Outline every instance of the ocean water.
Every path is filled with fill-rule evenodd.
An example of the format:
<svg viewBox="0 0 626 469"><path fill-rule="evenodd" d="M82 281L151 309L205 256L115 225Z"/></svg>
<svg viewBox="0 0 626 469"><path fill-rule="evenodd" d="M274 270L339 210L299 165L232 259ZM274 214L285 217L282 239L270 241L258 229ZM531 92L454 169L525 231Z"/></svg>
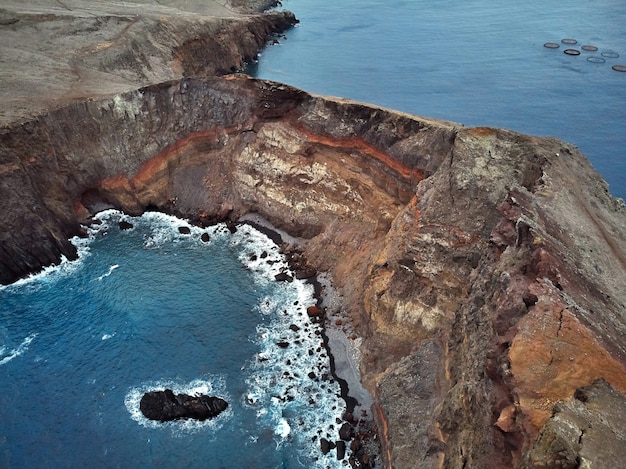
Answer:
<svg viewBox="0 0 626 469"><path fill-rule="evenodd" d="M305 308L315 302L313 287L304 282L275 283L274 274L287 267L276 246L264 235L245 225L232 235L223 225L205 229L212 240L204 244L196 227L186 236L177 230L186 222L154 212L133 219L115 212L106 212L88 240L75 240L82 257L0 290L0 468L104 467L109 468L282 468L345 467L330 454L324 458L319 451L319 438L336 436L337 422L345 408L337 381L320 379L331 374L319 330L307 320ZM610 184L612 194L626 198L626 161L622 141L626 125L626 74L611 70L611 65L626 64L626 3L612 0L560 2L531 0L524 2L381 0L283 0L283 6L295 12L302 23L288 32L279 45L269 46L247 71L261 77L285 82L314 93L343 96L419 115L436 117L466 124L505 127L530 134L555 136L579 146ZM228 410L212 421L158 424L144 419L137 408L142 392L168 387L176 392L216 394L229 402ZM574 56L562 54L566 47L578 48L593 43L599 50ZM578 44L549 50L542 44L560 40L574 37ZM121 232L116 226L120 217L133 222L134 229Z"/></svg>
<svg viewBox="0 0 626 469"><path fill-rule="evenodd" d="M100 213L101 225L91 231L90 239L75 240L81 254L79 261L63 263L31 278L0 289L0 468L106 467L133 468L284 468L343 467L333 452L324 457L319 450L319 437L337 438L337 421L346 410L337 381L333 380L319 327L309 321L305 308L315 302L313 286L303 281L276 282L273 275L289 267L275 244L262 233L245 224L233 235L222 224L203 230L193 226L189 235L179 233L178 226L188 226L185 221L155 212L134 219L114 211ZM229 402L228 410L209 422L181 421L162 424L145 419L139 410L139 400L145 391L169 388L189 394L200 392L220 396ZM120 218L131 222L135 228L123 232L117 225ZM203 232L210 234L209 243L199 239Z"/></svg>
<svg viewBox="0 0 626 469"><path fill-rule="evenodd" d="M533 135L554 136L578 146L607 181L613 195L626 199L626 153L623 146L626 129L626 73L612 70L613 65L626 64L626 2L613 0L583 1L528 0L521 2L506 0L437 0L282 0L283 7L294 12L301 22L277 45L269 46L246 71L256 76L284 82L314 93L346 97L420 115L450 120L470 126L491 126L508 128ZM574 38L578 43L572 46L560 43L563 38ZM594 52L585 52L580 46L590 44L599 48ZM573 57L562 52L569 47L582 53ZM559 49L544 48L545 42L558 42Z"/></svg>

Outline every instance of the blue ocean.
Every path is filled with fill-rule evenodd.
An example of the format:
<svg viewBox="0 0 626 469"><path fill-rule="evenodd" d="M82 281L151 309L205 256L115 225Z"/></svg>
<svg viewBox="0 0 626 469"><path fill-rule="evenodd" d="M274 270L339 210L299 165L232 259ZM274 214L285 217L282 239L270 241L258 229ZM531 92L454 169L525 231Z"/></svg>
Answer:
<svg viewBox="0 0 626 469"><path fill-rule="evenodd" d="M626 152L623 147L626 130L626 73L613 70L614 65L626 65L626 2L613 0L581 1L530 0L519 2L508 0L429 0L282 0L283 7L294 12L301 22L275 45L268 46L246 72L259 77L285 82L313 93L345 97L419 115L454 121L465 125L502 127L533 135L553 136L578 146L609 184L612 195L626 199ZM544 47L548 41L558 43L558 50ZM567 49L574 49L579 55L564 54ZM562 43L562 39L573 39L575 44ZM586 51L588 45L596 47L595 51Z"/></svg>
<svg viewBox="0 0 626 469"><path fill-rule="evenodd" d="M274 241L249 225L241 225L234 235L222 224L203 230L161 213L147 213L135 219L114 211L102 212L88 239L74 239L81 253L79 261L68 262L0 290L0 468L107 467L290 468L341 467L333 451L324 457L320 451L319 438L337 439L338 421L346 410L338 382L333 379L319 324L312 324L305 310L316 303L313 285L300 280L277 282L274 276L289 267ZM138 408L143 392L168 388L176 393L217 395L229 403L228 409L213 420L160 423L145 419ZM119 220L131 222L133 229L120 230ZM190 234L180 233L180 226L189 228ZM202 233L210 235L208 243L201 239Z"/></svg>
<svg viewBox="0 0 626 469"><path fill-rule="evenodd" d="M75 239L81 257L0 290L0 467L15 468L99 467L272 468L345 467L332 453L321 455L318 439L334 435L345 408L338 383L330 377L330 363L318 328L307 319L306 307L315 303L313 286L303 281L275 282L275 274L289 267L273 241L247 224L233 234L223 226L179 232L185 221L153 212L135 219L109 210L100 214L101 224L92 228L89 239ZM578 146L609 183L612 194L626 198L626 157L622 144L626 123L626 73L611 69L626 62L626 3L611 0L563 2L530 0L526 2L383 0L283 0L283 7L292 10L302 22L276 44L266 48L247 72L302 88L310 92L347 97L415 114L456 121L463 124L505 127L530 134L555 136ZM157 424L142 417L138 405L143 392L167 388L188 394L206 393L227 399L229 409L212 421ZM121 218L134 226L125 232L117 227ZM563 54L566 48L579 50L579 55ZM560 48L545 48L546 42L556 42ZM582 45L593 45L597 51L586 51ZM576 44L564 44L561 39L575 39Z"/></svg>

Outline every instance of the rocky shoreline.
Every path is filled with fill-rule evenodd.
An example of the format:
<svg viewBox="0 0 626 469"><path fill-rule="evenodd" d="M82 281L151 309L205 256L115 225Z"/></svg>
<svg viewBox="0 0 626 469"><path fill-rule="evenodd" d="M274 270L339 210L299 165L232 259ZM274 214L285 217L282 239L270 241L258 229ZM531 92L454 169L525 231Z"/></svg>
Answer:
<svg viewBox="0 0 626 469"><path fill-rule="evenodd" d="M241 18L211 2L220 17L209 20L186 11L167 19L121 17L103 22L106 41L93 33L92 19L65 14L58 23L75 27L74 42L38 54L58 58L60 72L47 79L45 63L7 83L0 133L0 199L4 201L0 233L0 282L5 283L76 254L69 240L101 205L112 206L132 215L155 209L193 220L237 220L249 213L260 214L278 229L303 240L299 248L314 271L328 273L342 301L339 309L360 339L360 379L373 397L383 466L398 468L433 467L619 467L625 458L626 426L621 418L626 407L626 208L575 147L555 139L528 136L502 129L471 128L335 98L314 96L290 86L237 75L212 77L237 67L249 50L254 55L271 33L294 22L284 13ZM47 18L2 11L3 33L22 46L46 46ZM608 428L599 441L593 426L600 422ZM12 33L25 35L22 44ZM35 23L40 35L31 35Z"/></svg>
<svg viewBox="0 0 626 469"><path fill-rule="evenodd" d="M273 226L262 217L255 214L248 214L239 221L251 226L266 235L280 248L296 278L304 279L314 287L316 304L309 306L309 316L311 321L317 323L321 328L324 348L329 358L332 377L340 385L341 398L347 403L342 422L336 422L339 427L335 440L320 438L320 450L324 454L336 449L338 460L344 460L346 453L346 444L351 452L349 460L351 467L364 469L380 467L376 463L380 460L380 447L377 429L371 413L371 403L372 399L355 376L359 376L358 363L349 359L348 354L353 345L347 335L341 330L333 326L333 321L338 321L337 310L332 311L326 306L336 304L335 294L329 281L326 277L324 283L321 282L317 271L308 263L300 247L305 240L296 238ZM355 390L362 399L359 401L351 390ZM338 371L337 364L339 360L342 366Z"/></svg>

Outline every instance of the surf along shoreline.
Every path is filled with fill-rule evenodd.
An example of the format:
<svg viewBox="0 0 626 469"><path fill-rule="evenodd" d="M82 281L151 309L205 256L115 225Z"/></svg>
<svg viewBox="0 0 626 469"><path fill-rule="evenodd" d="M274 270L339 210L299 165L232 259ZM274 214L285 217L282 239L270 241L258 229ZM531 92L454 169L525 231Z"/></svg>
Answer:
<svg viewBox="0 0 626 469"><path fill-rule="evenodd" d="M341 397L346 405L346 409L337 435L337 441L346 441L352 451L349 460L350 466L361 468L376 467L376 460L380 461L380 448L377 429L371 410L372 398L362 386L359 380L358 360L350 360L349 353L357 348L353 342L354 336L348 336L344 329L336 326L344 324L337 309L341 301L332 287L330 279L311 269L300 249L302 241L273 226L269 221L256 214L247 214L240 218L236 224L228 223L232 231L239 224L246 224L267 236L272 242L280 248L280 253L284 255L291 270L299 280L303 280L313 286L315 304L308 307L307 312L311 321L319 325L324 348L328 356L332 377L340 385ZM323 437L320 441L320 448L323 453L335 448L336 442L324 442ZM340 371L337 365L339 360L343 364Z"/></svg>
<svg viewBox="0 0 626 469"><path fill-rule="evenodd" d="M284 257L290 272L276 281L291 281L295 278L312 286L314 304L306 305L308 320L319 326L322 343L321 353L327 353L332 378L340 386L340 397L345 403L345 410L342 415L342 420L337 419L335 439L319 438L319 448L323 455L337 448L337 459L342 460L343 448L339 449L336 445L345 446L350 449L348 460L351 467L364 469L378 467L381 451L376 423L373 418L372 398L361 384L358 367L359 363L356 335L350 327L347 315L341 313L341 299L333 288L328 274L318 272L310 267L301 249L304 241L277 228L259 214L249 213L234 221L229 214L211 219L187 217L182 214L147 209L175 216L191 225L201 228L223 224L232 233L236 233L238 226L247 225L261 233L279 248L279 253ZM133 226L120 221L120 229L127 229ZM113 207L99 206L97 212ZM98 224L97 218L91 217L92 224Z"/></svg>

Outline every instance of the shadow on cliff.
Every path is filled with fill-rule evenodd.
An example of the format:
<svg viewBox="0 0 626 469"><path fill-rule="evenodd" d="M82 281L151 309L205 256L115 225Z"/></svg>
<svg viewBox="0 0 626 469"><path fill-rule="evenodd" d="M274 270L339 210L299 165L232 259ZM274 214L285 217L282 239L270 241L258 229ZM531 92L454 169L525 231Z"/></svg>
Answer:
<svg viewBox="0 0 626 469"><path fill-rule="evenodd" d="M362 371L365 383L378 397L377 415L384 439L386 464L396 467L508 467L558 459L541 430L557 431L555 404L569 400L578 389L602 377L613 392L626 391L626 326L623 315L626 289L625 210L623 203L611 197L605 184L576 149L557 140L531 137L500 129L466 128L449 122L420 118L350 101L313 96L286 85L235 75L222 78L192 78L155 85L105 99L76 102L0 132L0 199L4 202L0 237L0 281L4 284L77 253L67 238L79 234L96 211L111 206L135 215L152 208L185 217L200 225L237 220L246 213L257 212L279 228L302 238L305 257L317 270L330 272L343 298L343 306L364 338ZM590 450L581 443L566 456L571 459Z"/></svg>

